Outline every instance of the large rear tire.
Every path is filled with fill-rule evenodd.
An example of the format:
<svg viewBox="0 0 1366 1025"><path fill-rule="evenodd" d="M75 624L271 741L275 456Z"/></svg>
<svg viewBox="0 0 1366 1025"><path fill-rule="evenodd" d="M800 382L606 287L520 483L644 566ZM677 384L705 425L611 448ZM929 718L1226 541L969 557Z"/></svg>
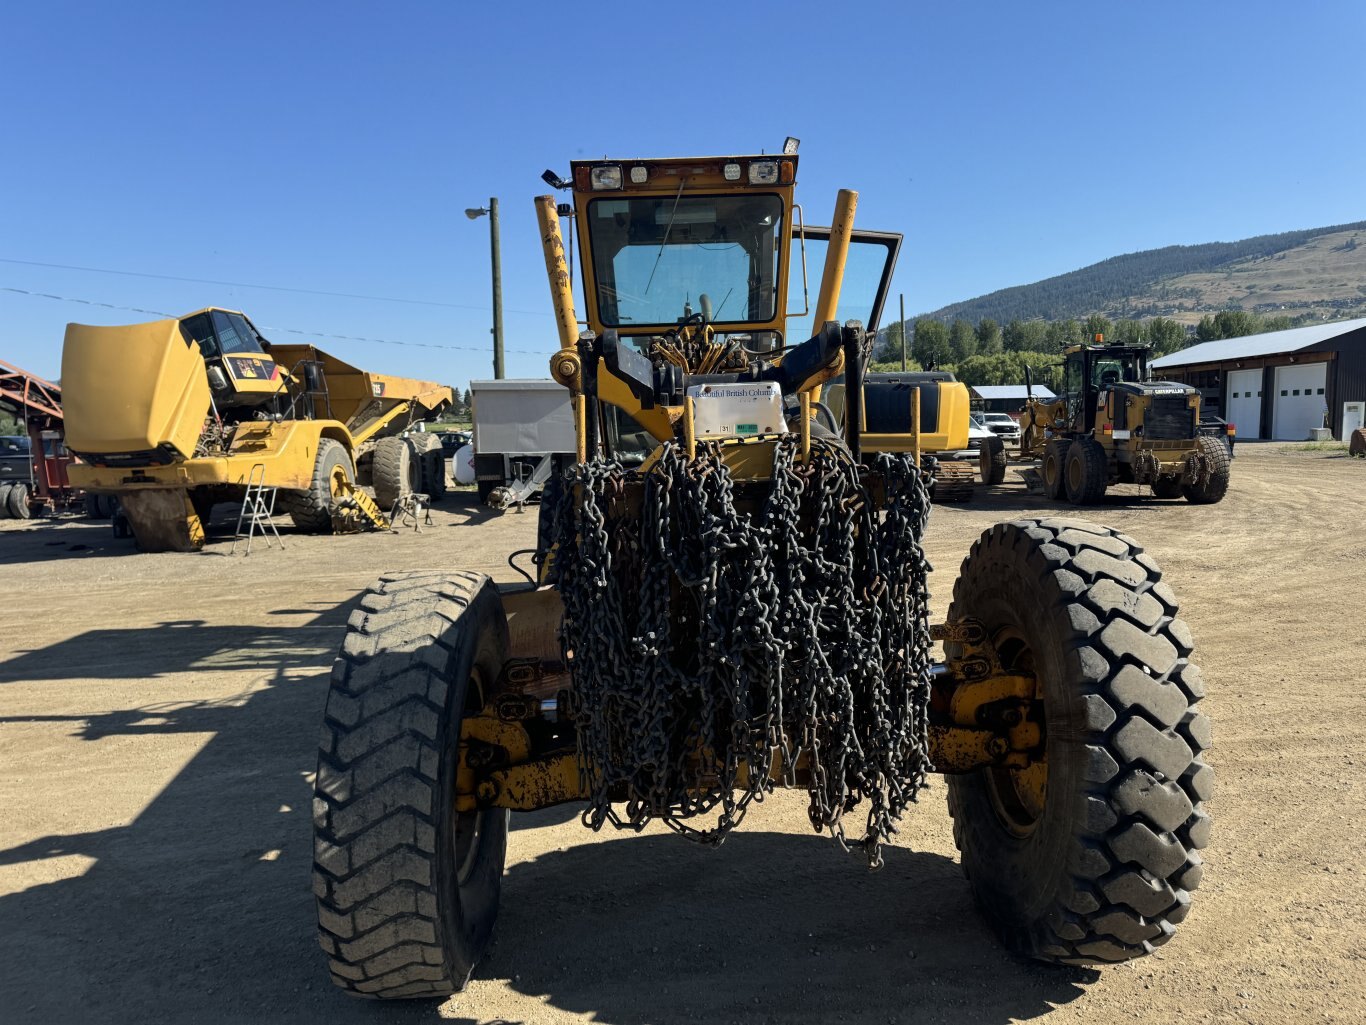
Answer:
<svg viewBox="0 0 1366 1025"><path fill-rule="evenodd" d="M410 573L386 576L364 596L352 617L332 677L323 726L313 807L315 844L314 881L321 945L329 956L333 982L354 995L382 998L439 997L462 989L489 942L497 912L508 830L508 812L496 809L465 813L454 812L461 723L465 713L478 710L506 660L507 626L497 589L483 574Z"/></svg>
<svg viewBox="0 0 1366 1025"><path fill-rule="evenodd" d="M1061 501L1065 496L1065 470L1068 450L1071 444L1069 440L1056 438L1047 442L1044 451L1041 470L1045 497L1055 501Z"/></svg>
<svg viewBox="0 0 1366 1025"><path fill-rule="evenodd" d="M417 490L427 495L433 503L444 498L446 491L446 461L439 437L430 433L420 432L409 435L407 439L413 450L413 457L418 468L417 479Z"/></svg>
<svg viewBox="0 0 1366 1025"><path fill-rule="evenodd" d="M355 468L345 446L336 440L324 437L319 439L311 485L307 491L281 490L279 496L282 511L288 512L297 528L306 533L315 534L330 534L333 528L331 512L334 501L340 496L338 491L341 481L355 481Z"/></svg>
<svg viewBox="0 0 1366 1025"><path fill-rule="evenodd" d="M402 498L414 490L414 472L412 448L403 437L387 437L379 440L375 445L372 464L373 484L378 504L386 513Z"/></svg>
<svg viewBox="0 0 1366 1025"><path fill-rule="evenodd" d="M6 496L7 513L12 518L26 520L31 518L32 514L28 499L30 493L29 486L22 482L11 485Z"/></svg>
<svg viewBox="0 0 1366 1025"><path fill-rule="evenodd" d="M982 440L979 449L979 469L983 485L1000 485L1004 480L1007 464L1003 441L999 436Z"/></svg>
<svg viewBox="0 0 1366 1025"><path fill-rule="evenodd" d="M1211 822L1202 805L1211 795L1212 773L1201 757L1211 734L1197 703L1205 692L1198 669L1189 661L1193 642L1157 566L1130 537L1078 519L1043 519L997 524L974 544L955 586L949 620L972 617L984 623L1006 667L1033 672L1042 690L1045 726L1044 756L1023 770L990 767L947 779L949 808L962 861L981 909L1011 950L1045 960L1067 963L1119 962L1147 954L1172 936L1204 871L1197 851L1207 844Z"/></svg>
<svg viewBox="0 0 1366 1025"><path fill-rule="evenodd" d="M1109 473L1108 460L1103 447L1091 437L1078 439L1068 448L1065 464L1065 488L1067 500L1074 505L1094 505L1101 501L1106 491Z"/></svg>
<svg viewBox="0 0 1366 1025"><path fill-rule="evenodd" d="M1182 484L1182 491L1187 501L1193 504L1213 504L1222 500L1227 492L1230 479L1230 464L1229 451L1224 440L1209 436L1201 436L1196 439L1197 447L1205 465L1205 472L1195 484Z"/></svg>

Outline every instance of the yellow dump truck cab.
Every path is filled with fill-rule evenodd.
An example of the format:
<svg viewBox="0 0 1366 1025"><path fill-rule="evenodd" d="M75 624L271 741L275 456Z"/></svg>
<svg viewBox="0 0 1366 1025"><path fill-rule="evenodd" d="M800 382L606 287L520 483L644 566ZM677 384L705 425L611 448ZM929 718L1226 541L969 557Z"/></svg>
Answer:
<svg viewBox="0 0 1366 1025"><path fill-rule="evenodd" d="M310 345L271 345L242 312L210 307L178 318L125 326L68 325L63 354L68 447L83 461L71 468L72 484L93 492L115 494L141 547L147 550L194 550L203 544L203 521L216 501L239 501L250 482L278 490L280 507L303 529L317 533L384 521L371 497L359 490L378 468L387 490L421 484L413 468L434 462L426 446L409 454L394 434L448 406L454 397L450 387L367 373ZM390 457L375 464L372 457L383 447Z"/></svg>

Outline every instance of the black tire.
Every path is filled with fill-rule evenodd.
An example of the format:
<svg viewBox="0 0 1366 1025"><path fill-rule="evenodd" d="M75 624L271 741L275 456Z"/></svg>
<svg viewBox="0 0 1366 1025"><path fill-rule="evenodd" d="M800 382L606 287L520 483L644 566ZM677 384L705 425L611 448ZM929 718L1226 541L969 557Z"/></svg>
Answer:
<svg viewBox="0 0 1366 1025"><path fill-rule="evenodd" d="M1028 778L998 766L948 778L948 798L956 843L979 905L1010 949L1040 959L1071 964L1117 962L1148 954L1173 935L1204 872L1198 852L1207 843L1211 821L1201 805L1211 796L1212 772L1200 756L1209 743L1209 725L1196 704L1205 692L1199 671L1190 661L1192 640L1157 566L1128 536L1079 520L1043 519L997 524L976 541L956 583L949 618L980 619L993 637L1007 669L1025 667L1036 673L1044 691L1045 753L1042 798L1030 804Z"/></svg>
<svg viewBox="0 0 1366 1025"><path fill-rule="evenodd" d="M1094 505L1103 498L1108 484L1109 469L1107 457L1103 446L1092 438L1080 438L1069 446L1064 464L1065 474L1065 491L1067 499L1072 505Z"/></svg>
<svg viewBox="0 0 1366 1025"><path fill-rule="evenodd" d="M481 706L481 687L492 687L506 658L507 626L497 588L482 574L411 573L386 576L366 594L351 619L331 676L313 801L315 849L313 877L321 945L329 956L333 982L353 994L378 998L431 997L461 990L489 942L498 906L508 829L507 810L453 813L462 715Z"/></svg>
<svg viewBox="0 0 1366 1025"><path fill-rule="evenodd" d="M1055 438L1046 442L1041 469L1045 497L1055 501L1061 501L1065 496L1065 470L1068 450L1071 442L1066 439Z"/></svg>
<svg viewBox="0 0 1366 1025"><path fill-rule="evenodd" d="M1182 484L1182 493L1191 504L1213 504L1222 500L1227 492L1230 479L1230 461L1228 448L1222 440L1207 436L1201 436L1196 439L1198 450L1206 466L1206 471L1196 484Z"/></svg>
<svg viewBox="0 0 1366 1025"><path fill-rule="evenodd" d="M105 519L112 519L119 508L117 496L104 494L99 494L96 497L98 507L100 511L100 518Z"/></svg>
<svg viewBox="0 0 1366 1025"><path fill-rule="evenodd" d="M1001 484L1005 477L1007 463L1003 441L998 436L993 438L983 439L979 447L979 467L982 483L989 486Z"/></svg>
<svg viewBox="0 0 1366 1025"><path fill-rule="evenodd" d="M409 435L407 439L413 450L413 459L418 471L415 490L428 495L429 499L434 502L444 498L446 491L446 460L439 438L434 434L422 432Z"/></svg>
<svg viewBox="0 0 1366 1025"><path fill-rule="evenodd" d="M278 491L280 511L289 513L296 527L303 532L313 534L330 534L333 528L331 514L333 499L332 479L334 472L343 472L348 481L354 481L354 465L345 447L335 439L319 438L312 481L309 490L283 490Z"/></svg>
<svg viewBox="0 0 1366 1025"><path fill-rule="evenodd" d="M0 518L9 518L7 499L10 491L14 485L10 483L0 483Z"/></svg>
<svg viewBox="0 0 1366 1025"><path fill-rule="evenodd" d="M31 518L32 514L28 499L30 493L28 485L22 482L12 484L5 497L8 517L24 520Z"/></svg>
<svg viewBox="0 0 1366 1025"><path fill-rule="evenodd" d="M1171 476L1160 476L1151 483L1152 491L1155 497L1163 499L1173 499L1182 497L1182 485L1179 477Z"/></svg>
<svg viewBox="0 0 1366 1025"><path fill-rule="evenodd" d="M402 437L387 437L379 440L373 449L372 476L377 502L384 511L388 512L397 501L414 490L413 481L414 474L412 449Z"/></svg>
<svg viewBox="0 0 1366 1025"><path fill-rule="evenodd" d="M108 518L107 511L100 501L100 496L88 492L83 495L82 502L83 513L86 518L98 520Z"/></svg>

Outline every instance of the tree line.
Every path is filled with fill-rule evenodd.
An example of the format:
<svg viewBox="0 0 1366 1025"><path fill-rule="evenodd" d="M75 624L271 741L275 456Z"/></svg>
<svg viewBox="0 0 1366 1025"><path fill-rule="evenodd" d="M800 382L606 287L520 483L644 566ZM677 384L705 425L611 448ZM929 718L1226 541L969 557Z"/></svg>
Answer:
<svg viewBox="0 0 1366 1025"><path fill-rule="evenodd" d="M926 316L907 323L895 322L880 333L870 370L891 371L901 368L903 348L909 341L908 364L911 368L948 370L967 385L1023 384L1026 365L1032 369L1034 381L1058 391L1062 353L1067 346L1092 342L1098 334L1108 342L1148 345L1158 357L1200 342L1287 329L1308 318L1268 317L1240 311L1225 311L1204 317L1193 329L1167 317L1113 320L1102 315L1052 321L1014 319L1003 325L988 317L974 323L961 317L949 323Z"/></svg>

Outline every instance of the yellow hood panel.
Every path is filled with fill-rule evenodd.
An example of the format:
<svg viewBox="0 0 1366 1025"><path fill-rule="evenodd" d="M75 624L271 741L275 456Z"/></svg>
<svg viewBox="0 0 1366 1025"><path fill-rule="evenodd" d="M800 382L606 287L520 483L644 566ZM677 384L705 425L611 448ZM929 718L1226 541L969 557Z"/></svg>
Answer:
<svg viewBox="0 0 1366 1025"><path fill-rule="evenodd" d="M177 320L171 319L142 324L105 327L68 324L62 359L62 383L67 447L78 453L119 453L147 451L168 443L185 458L193 455L211 405L205 363L197 347L186 345Z"/></svg>

